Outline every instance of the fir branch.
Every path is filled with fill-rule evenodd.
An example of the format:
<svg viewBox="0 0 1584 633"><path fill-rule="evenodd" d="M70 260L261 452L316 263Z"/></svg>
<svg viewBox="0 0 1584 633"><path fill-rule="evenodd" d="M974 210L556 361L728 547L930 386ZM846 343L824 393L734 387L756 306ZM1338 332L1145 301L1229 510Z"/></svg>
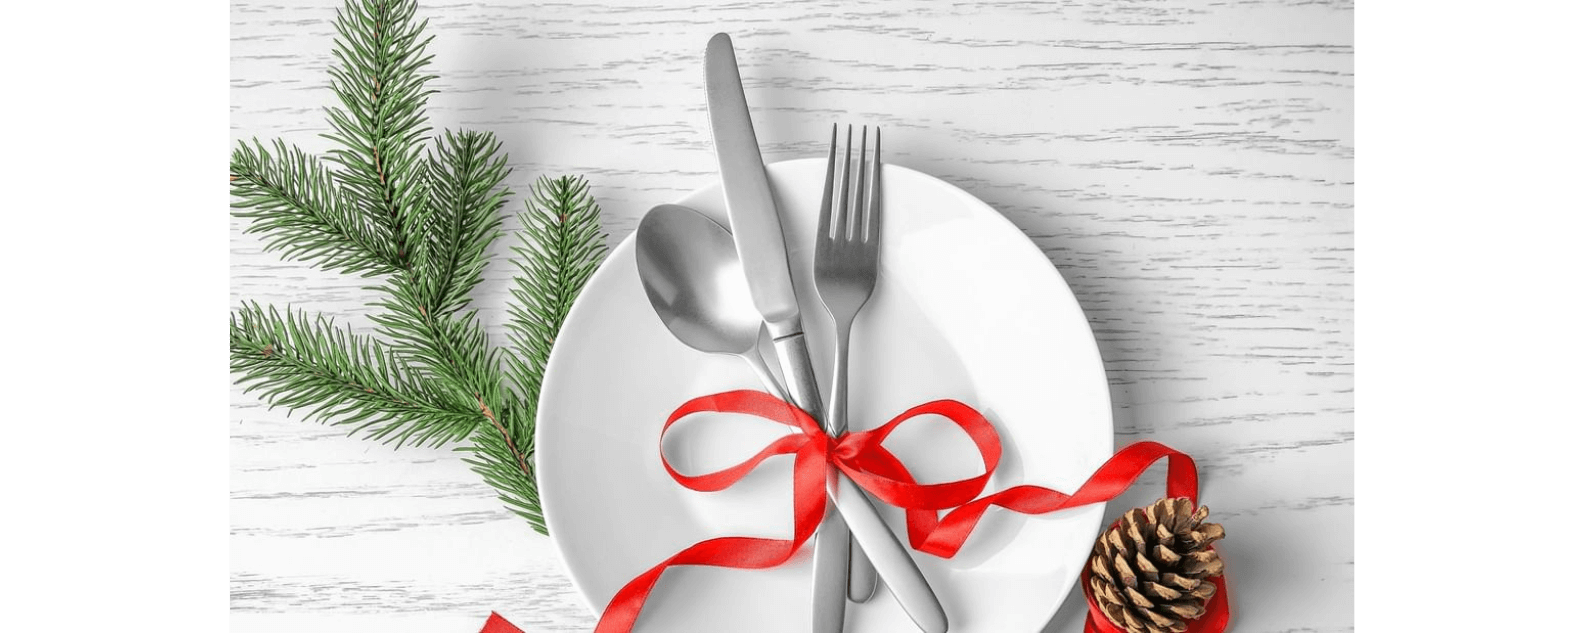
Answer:
<svg viewBox="0 0 1584 633"><path fill-rule="evenodd" d="M487 424L479 426L473 436L472 445L456 449L471 454L463 460L491 486L496 489L498 498L513 512L529 522L530 526L541 534L547 534L531 459L533 450L533 419L519 406L509 406Z"/></svg>
<svg viewBox="0 0 1584 633"><path fill-rule="evenodd" d="M325 269L366 276L394 272L399 266L394 256L383 245L380 237L364 220L317 159L279 140L274 141L274 155L255 139L252 145L243 142L233 151L230 167L235 216L252 220L246 233L266 233L264 249L281 253L282 259L307 261Z"/></svg>
<svg viewBox="0 0 1584 633"><path fill-rule="evenodd" d="M324 318L246 304L232 315L231 360L240 382L275 406L307 410L307 417L342 425L388 443L436 445L471 437L466 462L497 490L502 501L541 533L546 532L532 466L534 424L539 392L550 350L575 296L605 254L597 207L581 178L540 179L522 215L517 281L508 329L515 357L491 345L476 312L468 309L470 292L481 282L491 243L499 236L507 170L500 142L488 133L447 132L427 154L426 83L425 22L414 22L414 0L348 0L337 15L332 88L343 107L326 109L337 147L325 161L340 167L332 171L299 150L276 140L274 157L260 143L244 144L231 157L236 215L254 220L248 232L269 233L268 249L345 273L386 276L373 319L383 340L356 335Z"/></svg>
<svg viewBox="0 0 1584 633"><path fill-rule="evenodd" d="M477 400L476 414L485 409L499 410L502 406L501 399L500 349L489 346L488 337L474 311L445 315L436 314L424 304L423 283L416 272L403 270L378 289L387 295L373 304L385 312L370 315L378 330L404 358L449 389L470 400Z"/></svg>
<svg viewBox="0 0 1584 633"><path fill-rule="evenodd" d="M246 392L257 392L273 406L283 406L293 411L306 410L305 418L352 427L350 432L387 443L437 446L467 437L479 424L479 416L466 402L433 388L423 377L407 372L404 360L373 339L356 335L323 317L312 319L300 311L281 314L274 308L265 309L250 302L231 315L231 371L239 373Z"/></svg>
<svg viewBox="0 0 1584 633"><path fill-rule="evenodd" d="M519 256L516 262L520 273L516 278L507 330L514 353L506 356L509 375L515 388L511 405L494 425L480 426L475 434L468 464L498 490L500 499L541 533L545 531L532 464L534 430L544 372L556 337L575 298L605 254L604 237L598 224L599 208L590 195L584 178L539 178L523 213L518 214L523 227L514 250Z"/></svg>
<svg viewBox="0 0 1584 633"><path fill-rule="evenodd" d="M426 82L436 77L419 73L433 58L424 52L431 39L422 36L428 20L414 23L416 0L348 0L337 16L334 55L338 63L330 69L332 88L344 108L326 109L334 133L324 135L341 146L331 151L331 160L343 167L336 175L371 222L380 227L401 268L407 268L422 240L426 195L421 149L428 131L425 109L428 96L436 91L424 89Z"/></svg>
<svg viewBox="0 0 1584 633"><path fill-rule="evenodd" d="M507 174L506 159L492 133L463 132L459 134L447 133L437 143L427 162L432 196L422 233L423 243L416 265L393 276L380 288L387 296L374 304L386 311L370 317L397 350L453 389L476 400L479 413L501 409L500 349L492 349L475 311L461 312L469 303L468 293L480 282L487 262L487 249L500 234L500 211L509 192L501 184Z"/></svg>
<svg viewBox="0 0 1584 633"><path fill-rule="evenodd" d="M515 353L510 356L509 371L517 393L529 402L536 402L552 346L575 298L604 257L606 250L599 222L599 207L590 194L588 182L580 177L563 176L558 178L541 177L534 185L524 213L518 215L524 228L513 251L519 256L514 262L519 270L512 293L515 301L509 306L508 337Z"/></svg>
<svg viewBox="0 0 1584 633"><path fill-rule="evenodd" d="M492 347L475 311L460 311L468 304L467 292L480 281L486 260L485 251L499 233L500 179L504 177L504 157L493 157L498 146L472 144L453 157L463 162L464 171L448 173L445 166L433 166L430 170L442 179L435 209L426 226L423 254L417 267L397 273L379 288L387 296L373 304L385 310L370 317L395 348L437 380L477 402L476 412L486 415L503 407L500 350ZM483 160L486 168L480 171L465 163ZM478 153L485 148L491 158L479 158ZM442 142L440 152L443 157L448 149ZM448 184L447 178L455 176L456 182Z"/></svg>
<svg viewBox="0 0 1584 633"><path fill-rule="evenodd" d="M426 232L427 245L420 270L422 286L418 291L422 304L436 315L445 316L464 308L469 302L468 294L480 282L487 263L487 249L501 233L501 210L511 192L500 184L510 171L506 166L506 157L500 153L501 144L491 133L464 131L458 134L447 131L437 141L428 161L430 212Z"/></svg>

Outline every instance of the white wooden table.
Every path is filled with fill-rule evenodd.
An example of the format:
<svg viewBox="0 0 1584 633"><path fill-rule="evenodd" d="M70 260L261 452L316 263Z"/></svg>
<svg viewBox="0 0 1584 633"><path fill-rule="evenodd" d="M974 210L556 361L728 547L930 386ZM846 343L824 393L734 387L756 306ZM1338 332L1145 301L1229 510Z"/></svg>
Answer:
<svg viewBox="0 0 1584 633"><path fill-rule="evenodd" d="M425 3L438 78L428 112L435 127L487 129L502 137L515 171L508 183L519 193L539 174L581 173L591 178L613 243L631 233L641 212L714 178L701 79L703 44L717 30L733 33L767 161L819 155L826 126L837 120L886 125L888 160L952 181L1004 213L1041 247L1070 284L1093 324L1112 387L1117 442L1156 439L1194 454L1203 468L1203 498L1231 534L1223 548L1234 582L1237 632L1338 631L1353 629L1353 59L1351 2L1295 0L1102 2L738 2L725 4L616 1L593 3ZM231 410L231 602L233 631L472 633L496 609L530 632L588 630L594 621L565 577L548 540L502 509L489 490L449 449L391 449L273 411L236 389ZM231 138L281 138L321 152L335 0L232 1ZM278 261L232 220L232 299L302 306L366 327L364 282ZM503 315L508 266L498 257L476 299L495 335ZM1074 591L1047 631L1080 631L1083 603ZM1146 502L1161 491L1158 473L1111 511Z"/></svg>

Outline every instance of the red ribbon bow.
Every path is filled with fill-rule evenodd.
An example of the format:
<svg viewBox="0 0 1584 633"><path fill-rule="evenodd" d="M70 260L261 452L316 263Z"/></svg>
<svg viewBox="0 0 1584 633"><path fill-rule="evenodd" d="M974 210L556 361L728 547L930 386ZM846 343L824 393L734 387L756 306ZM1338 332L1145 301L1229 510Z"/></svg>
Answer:
<svg viewBox="0 0 1584 633"><path fill-rule="evenodd" d="M959 551L986 511L994 505L1025 514L1041 514L1106 501L1123 493L1153 462L1168 458L1167 495L1177 497L1197 498L1197 472L1191 457L1156 442L1137 442L1118 451L1072 495L1037 486L1020 485L979 498L1002 455L999 436L987 420L973 408L955 400L938 400L913 407L876 429L830 438L808 414L763 392L740 390L694 398L675 410L665 423L661 436L683 417L706 412L747 414L791 427L800 431L776 439L754 456L734 466L701 475L685 475L675 470L661 455L665 469L678 483L692 490L710 492L730 487L771 456L794 454L793 538L718 537L697 543L652 567L620 589L606 606L595 633L626 633L632 629L650 592L666 569L682 564L751 569L771 568L785 563L813 535L826 511L826 467L834 466L875 497L906 510L909 541L913 549L949 559ZM900 460L881 444L900 424L925 413L945 417L964 431L979 450L986 470L980 475L962 480L933 484L918 484ZM1229 621L1225 585L1217 579L1218 590L1203 617L1191 623L1190 633L1221 633ZM1081 579L1091 606L1085 633L1118 633L1089 596L1087 569ZM943 518L936 512L950 509Z"/></svg>

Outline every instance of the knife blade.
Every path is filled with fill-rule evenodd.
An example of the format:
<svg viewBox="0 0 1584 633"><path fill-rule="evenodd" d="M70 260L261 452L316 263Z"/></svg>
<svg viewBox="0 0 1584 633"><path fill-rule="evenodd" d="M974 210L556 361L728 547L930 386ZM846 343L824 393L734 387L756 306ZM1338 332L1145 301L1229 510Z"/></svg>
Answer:
<svg viewBox="0 0 1584 633"><path fill-rule="evenodd" d="M754 304L765 319L795 404L823 423L823 407L804 336L783 231L750 118L730 37L723 32L712 37L706 50L706 82L711 130L722 179L729 221ZM826 487L836 513L828 511L815 542L814 620L816 633L839 633L844 619L849 549L848 529L905 611L926 633L945 633L948 627L944 610L913 559L879 515L872 502L844 475L834 469Z"/></svg>

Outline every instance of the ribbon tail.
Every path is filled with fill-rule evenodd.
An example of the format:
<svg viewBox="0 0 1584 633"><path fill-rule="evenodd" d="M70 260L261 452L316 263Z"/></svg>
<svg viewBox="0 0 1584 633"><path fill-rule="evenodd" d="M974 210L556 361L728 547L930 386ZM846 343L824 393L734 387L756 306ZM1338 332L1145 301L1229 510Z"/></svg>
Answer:
<svg viewBox="0 0 1584 633"><path fill-rule="evenodd" d="M604 611L595 629L595 633L624 633L631 630L636 621L649 594L666 568L670 566L671 561L667 560L633 579L613 596Z"/></svg>
<svg viewBox="0 0 1584 633"><path fill-rule="evenodd" d="M514 625L496 612L492 612L480 632L481 633L524 633L521 629Z"/></svg>

